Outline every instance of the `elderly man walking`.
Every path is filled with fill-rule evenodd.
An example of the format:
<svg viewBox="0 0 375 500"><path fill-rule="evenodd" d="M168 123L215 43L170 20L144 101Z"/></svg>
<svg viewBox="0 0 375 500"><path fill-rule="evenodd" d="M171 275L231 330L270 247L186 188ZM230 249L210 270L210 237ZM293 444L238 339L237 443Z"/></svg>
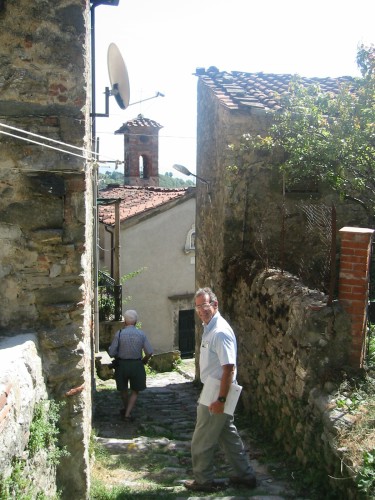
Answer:
<svg viewBox="0 0 375 500"><path fill-rule="evenodd" d="M124 315L125 327L117 332L108 350L109 355L119 360L118 365L115 369L115 377L117 390L120 391L124 407L121 412L125 414L125 421L133 421L134 419L131 413L136 403L139 392L146 389L146 376L145 365L151 357L153 352L151 345L147 338L146 334L135 326L138 320L137 312L133 310L127 310ZM131 392L129 397L128 392L129 388L129 382Z"/></svg>

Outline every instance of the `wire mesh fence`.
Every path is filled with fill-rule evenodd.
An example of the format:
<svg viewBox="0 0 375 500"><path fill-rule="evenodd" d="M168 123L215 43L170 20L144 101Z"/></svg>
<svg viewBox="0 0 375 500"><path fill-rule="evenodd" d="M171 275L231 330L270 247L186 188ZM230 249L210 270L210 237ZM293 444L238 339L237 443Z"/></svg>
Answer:
<svg viewBox="0 0 375 500"><path fill-rule="evenodd" d="M305 285L311 288L320 290L327 294L329 303L333 301L336 285L336 240L337 236L336 221L336 211L334 206L304 202L288 206L285 202L282 206L275 206L258 215L254 237L254 250L258 257L262 260L265 267L279 267L283 272L287 271L298 276ZM273 229L280 228L279 239L275 238Z"/></svg>
<svg viewBox="0 0 375 500"><path fill-rule="evenodd" d="M326 205L300 204L299 207L305 216L306 224L307 241L311 243L311 253L308 259L302 256L300 264L299 274L303 280L314 283L316 287L329 294L329 302L332 301L334 292L336 276L336 216L336 211L334 206L330 207Z"/></svg>

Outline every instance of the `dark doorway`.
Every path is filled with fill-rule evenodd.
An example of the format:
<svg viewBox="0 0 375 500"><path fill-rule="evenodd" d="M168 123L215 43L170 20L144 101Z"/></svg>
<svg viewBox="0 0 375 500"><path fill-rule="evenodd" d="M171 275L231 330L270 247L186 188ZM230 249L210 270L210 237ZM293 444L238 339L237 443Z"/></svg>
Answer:
<svg viewBox="0 0 375 500"><path fill-rule="evenodd" d="M190 310L185 310L179 311L179 326L178 330L179 334L179 349L181 353L182 358L192 357L195 351L195 328L194 309Z"/></svg>

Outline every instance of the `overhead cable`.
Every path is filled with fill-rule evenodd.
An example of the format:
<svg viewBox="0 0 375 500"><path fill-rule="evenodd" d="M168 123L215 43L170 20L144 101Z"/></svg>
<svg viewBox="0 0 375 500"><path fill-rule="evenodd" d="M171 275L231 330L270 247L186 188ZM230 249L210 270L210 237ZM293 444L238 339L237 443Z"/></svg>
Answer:
<svg viewBox="0 0 375 500"><path fill-rule="evenodd" d="M35 144L61 152L67 154L88 160L89 160L88 156L83 154L84 153L98 157L99 153L79 147L41 135L30 132L19 128L4 124L0 122L0 134L6 135L11 137ZM65 147L74 149L78 150L82 152L82 154L75 153L71 151L64 149L42 142L34 140L29 137L24 136L2 130L1 127L12 130L19 133L25 134L29 136L35 137L46 141L61 145ZM120 163L118 160L112 160L112 161ZM101 162L97 157L96 161Z"/></svg>

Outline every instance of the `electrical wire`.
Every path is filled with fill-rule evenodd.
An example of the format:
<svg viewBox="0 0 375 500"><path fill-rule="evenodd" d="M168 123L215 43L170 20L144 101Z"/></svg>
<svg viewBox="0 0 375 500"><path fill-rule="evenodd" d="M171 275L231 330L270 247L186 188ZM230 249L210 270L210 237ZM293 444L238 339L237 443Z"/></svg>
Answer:
<svg viewBox="0 0 375 500"><path fill-rule="evenodd" d="M64 142L60 141L41 135L30 132L19 128L4 124L0 122L0 134L1 134L38 145L60 152L70 155L74 156L90 161L87 155L99 156L99 153L72 145ZM1 129L1 127L20 133L24 134L57 144L59 144L63 146L81 151L83 153L88 153L88 155L80 154L67 150L42 142L34 140L29 137L21 136ZM114 162L118 163L122 163L121 161L112 159L110 156L105 158L110 159ZM105 160L96 159L95 161L101 163L101 162L105 163Z"/></svg>
<svg viewBox="0 0 375 500"><path fill-rule="evenodd" d="M179 139L183 139L194 140L197 138L194 136L185 136L171 135L159 134L158 137L160 138ZM120 133L115 135L119 135L117 136L124 135L134 137L140 136L153 137L153 134L145 132L141 133L127 132L125 133ZM97 133L103 135L114 135L113 132L110 132L102 130L98 130Z"/></svg>
<svg viewBox="0 0 375 500"><path fill-rule="evenodd" d="M2 130L0 130L0 134L1 134L15 138L36 144L48 148L74 156L87 160L88 158L85 156L62 149L55 146L49 145L26 137L18 136L9 132L6 132Z"/></svg>
<svg viewBox="0 0 375 500"><path fill-rule="evenodd" d="M98 153L93 152L89 150L66 143L44 136L17 128L13 126L7 125L0 122L0 127L2 127L19 132L25 133L28 135L42 139L65 146L85 152L86 152L90 153L94 155L98 155Z"/></svg>

